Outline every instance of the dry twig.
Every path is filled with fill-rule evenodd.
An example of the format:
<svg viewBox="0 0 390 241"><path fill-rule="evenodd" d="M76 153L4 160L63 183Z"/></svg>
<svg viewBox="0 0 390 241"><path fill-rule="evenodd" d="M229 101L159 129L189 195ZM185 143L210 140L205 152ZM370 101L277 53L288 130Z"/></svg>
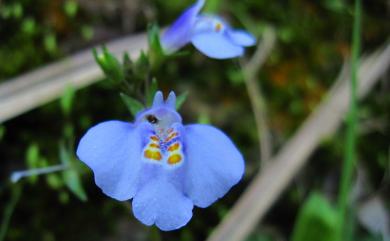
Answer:
<svg viewBox="0 0 390 241"><path fill-rule="evenodd" d="M341 124L344 116L347 111L350 98L349 83L349 76L342 72L339 78L319 106L306 120L290 140L271 160L269 165L258 174L247 188L230 212L222 222L215 230L208 239L208 241L239 241L244 239L251 231L275 201L281 193L288 185L292 179L305 163L310 155L325 137L332 135ZM359 78L358 97L361 98L367 94L388 68L390 63L390 44L387 45L369 56L362 59L358 74Z"/></svg>
<svg viewBox="0 0 390 241"><path fill-rule="evenodd" d="M76 89L82 88L103 78L103 74L94 60L90 49L88 49L62 60L9 80L0 85L0 123L17 116L27 111L42 105L57 98L63 94L65 88L69 85ZM109 42L107 46L112 53L119 56L125 51L129 51L131 57L136 58L142 49L146 49L147 43L145 34L124 37L120 39Z"/></svg>
<svg viewBox="0 0 390 241"><path fill-rule="evenodd" d="M262 92L261 87L257 82L257 74L260 69L271 52L275 44L276 38L275 32L273 28L268 28L263 35L263 39L258 45L255 53L249 61L245 63L241 63L242 69L243 69L244 79L254 115L259 140L259 144L261 167L264 167L268 162L272 154L272 145L271 136L268 124L267 115L266 105L264 97Z"/></svg>

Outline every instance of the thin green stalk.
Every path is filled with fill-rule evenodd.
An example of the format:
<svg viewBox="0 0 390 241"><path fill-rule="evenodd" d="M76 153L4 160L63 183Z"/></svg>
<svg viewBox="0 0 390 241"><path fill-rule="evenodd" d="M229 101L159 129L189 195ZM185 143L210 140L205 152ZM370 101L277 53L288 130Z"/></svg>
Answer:
<svg viewBox="0 0 390 241"><path fill-rule="evenodd" d="M338 204L340 215L340 220L341 230L345 230L344 224L346 219L347 211L349 207L349 196L351 188L353 170L356 159L356 149L357 135L356 131L357 127L357 113L358 109L357 102L358 67L359 65L358 58L360 50L361 14L362 10L361 5L361 0L355 0L354 17L352 41L351 78L351 97L347 123L347 131L345 143L344 162L342 172Z"/></svg>
<svg viewBox="0 0 390 241"><path fill-rule="evenodd" d="M16 205L20 198L22 189L22 187L19 183L19 185L12 185L11 188L11 198L10 200L5 207L0 228L0 241L2 241L5 239L8 229L10 221Z"/></svg>

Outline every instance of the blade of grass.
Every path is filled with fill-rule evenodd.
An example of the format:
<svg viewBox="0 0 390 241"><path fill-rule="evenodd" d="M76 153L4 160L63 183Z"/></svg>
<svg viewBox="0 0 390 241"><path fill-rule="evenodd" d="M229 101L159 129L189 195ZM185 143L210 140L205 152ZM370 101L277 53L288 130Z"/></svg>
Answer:
<svg viewBox="0 0 390 241"><path fill-rule="evenodd" d="M358 109L357 102L357 96L358 70L359 62L358 58L360 50L361 15L361 0L355 0L353 29L352 38L352 42L351 73L350 103L347 124L347 130L345 144L344 160L341 179L339 196L338 199L338 203L340 219L340 225L342 225L342 230L346 230L344 225L346 218L348 206L348 198L350 193L352 180L353 168L356 161L356 150L357 134L356 130L357 124L357 113ZM342 241L344 239L340 237Z"/></svg>

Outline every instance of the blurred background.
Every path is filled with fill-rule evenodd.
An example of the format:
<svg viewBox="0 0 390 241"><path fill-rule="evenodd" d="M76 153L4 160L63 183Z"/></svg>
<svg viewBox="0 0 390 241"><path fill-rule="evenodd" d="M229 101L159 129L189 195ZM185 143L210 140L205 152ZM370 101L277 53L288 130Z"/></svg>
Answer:
<svg viewBox="0 0 390 241"><path fill-rule="evenodd" d="M243 180L222 199L206 209L195 208L193 218L187 226L179 230L166 233L144 226L133 217L129 203L120 203L105 196L94 183L92 173L76 160L73 149L84 132L98 122L115 119L132 121L132 117L116 92L107 81L100 81L83 89L65 88L59 98L0 123L0 240L39 240L43 241L84 240L175 240L192 241L205 240L225 216L261 167L256 125L239 60L218 61L207 58L188 45L188 54L177 61L168 62L158 71L159 88L167 92L174 89L177 94L188 90L188 97L180 111L185 123L199 122L212 124L224 130L242 151L246 161L246 174ZM273 155L278 152L323 98L338 76L345 62L350 56L353 15L353 2L337 0L307 1L301 0L278 1L263 0L208 0L204 12L217 12L229 20L233 26L246 28L261 41L264 30L273 27L276 35L275 45L256 76L256 82L262 90L272 142L271 148ZM193 1L183 0L93 0L1 0L0 5L0 87L10 79L88 49L128 35L145 32L148 23L157 22L161 26L168 26ZM389 202L390 124L390 85L388 72L381 76L372 90L359 102L357 136L357 163L354 167L351 218L347 223L353 241L378 241L389 235ZM299 240L298 219L311 193L316 192L329 203L313 200L319 210L318 229L305 231L320 234L332 232L332 214L338 191L344 152L345 125L321 142L304 166L246 240L255 241ZM362 2L362 24L361 47L363 56L388 43L390 2L385 0ZM57 165L72 162L78 169L21 179L15 186L8 179L14 171ZM248 58L255 52L256 47L246 49ZM0 97L13 97L11 93L1 93Z"/></svg>

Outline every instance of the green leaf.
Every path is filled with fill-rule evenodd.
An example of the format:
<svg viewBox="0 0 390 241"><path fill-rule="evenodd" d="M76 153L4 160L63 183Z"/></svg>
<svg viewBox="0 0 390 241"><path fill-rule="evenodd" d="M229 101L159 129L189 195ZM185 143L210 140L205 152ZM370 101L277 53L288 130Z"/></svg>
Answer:
<svg viewBox="0 0 390 241"><path fill-rule="evenodd" d="M124 72L122 66L118 60L114 55L110 53L106 47L103 47L101 53L97 53L96 49L93 49L93 53L95 60L99 65L109 80L113 81L113 83L117 84L121 83L124 79Z"/></svg>
<svg viewBox="0 0 390 241"><path fill-rule="evenodd" d="M145 108L143 104L137 100L123 93L120 93L120 96L122 100L125 104L128 109L133 116L137 116L135 115L140 111Z"/></svg>
<svg viewBox="0 0 390 241"><path fill-rule="evenodd" d="M49 186L53 189L56 190L60 189L63 185L63 181L61 179L59 175L51 173L46 175L46 181Z"/></svg>
<svg viewBox="0 0 390 241"><path fill-rule="evenodd" d="M337 241L340 236L340 230L338 210L331 206L331 205L323 195L319 193L312 193L302 206L299 212L295 225L292 236L292 241L306 241L310 240L323 241Z"/></svg>
<svg viewBox="0 0 390 241"><path fill-rule="evenodd" d="M21 28L22 31L27 34L31 34L35 33L36 29L37 29L37 25L34 19L32 18L27 18L23 20Z"/></svg>
<svg viewBox="0 0 390 241"><path fill-rule="evenodd" d="M40 167L41 162L40 158L41 159L39 152L39 146L35 143L33 143L29 145L26 151L25 158L25 159L28 169L32 169ZM37 182L39 176L33 175L29 177L28 178L29 182L33 184Z"/></svg>
<svg viewBox="0 0 390 241"><path fill-rule="evenodd" d="M82 188L81 180L79 174L74 167L74 166L73 162L77 161L74 158L73 153L70 152L65 146L63 142L61 142L59 146L60 158L61 162L65 165L70 166L70 168L65 170L62 174L65 184L72 193L82 201L87 201L87 196L85 191L83 187Z"/></svg>
<svg viewBox="0 0 390 241"><path fill-rule="evenodd" d="M77 13L78 9L78 5L76 1L72 0L67 0L66 2L65 0L64 6L64 10L67 16L71 17L72 19Z"/></svg>
<svg viewBox="0 0 390 241"><path fill-rule="evenodd" d="M25 157L26 159L27 165L30 169L34 168L38 168L39 166L40 155L39 152L39 148L37 144L33 143L32 145L31 143L27 149Z"/></svg>
<svg viewBox="0 0 390 241"><path fill-rule="evenodd" d="M154 77L151 82L151 84L148 90L147 89L146 100L146 104L147 106L151 106L152 104L155 93L157 92L158 86L157 80Z"/></svg>
<svg viewBox="0 0 390 241"><path fill-rule="evenodd" d="M186 100L188 96L188 91L185 91L185 92L178 96L176 100L176 108L178 111Z"/></svg>
<svg viewBox="0 0 390 241"><path fill-rule="evenodd" d="M160 32L159 28L157 24L150 24L148 27L148 41L150 50L154 53L152 54L157 54L161 56L165 55L164 54L161 44L160 39Z"/></svg>
<svg viewBox="0 0 390 241"><path fill-rule="evenodd" d="M55 34L54 33L50 33L46 35L45 34L44 41L44 46L47 51L51 53L55 53L57 50L58 49L57 44L57 39Z"/></svg>
<svg viewBox="0 0 390 241"><path fill-rule="evenodd" d="M15 3L13 6L13 13L14 17L18 19L22 17L23 13L23 9L21 3Z"/></svg>
<svg viewBox="0 0 390 241"><path fill-rule="evenodd" d="M142 50L141 53L139 57L136 61L134 65L131 67L133 67L132 72L138 82L143 81L148 77L150 70L150 62L148 57Z"/></svg>
<svg viewBox="0 0 390 241"><path fill-rule="evenodd" d="M92 39L94 35L94 31L93 28L87 25L83 25L81 28L81 34L83 38L84 39L88 41Z"/></svg>
<svg viewBox="0 0 390 241"><path fill-rule="evenodd" d="M61 108L65 116L69 116L69 115L71 111L75 94L75 90L73 86L69 85L67 85L60 100L60 102Z"/></svg>
<svg viewBox="0 0 390 241"><path fill-rule="evenodd" d="M160 66L165 56L164 51L161 45L160 38L160 31L157 25L158 24L150 24L148 27L148 33L149 53L149 59L151 63L153 69L154 69Z"/></svg>

